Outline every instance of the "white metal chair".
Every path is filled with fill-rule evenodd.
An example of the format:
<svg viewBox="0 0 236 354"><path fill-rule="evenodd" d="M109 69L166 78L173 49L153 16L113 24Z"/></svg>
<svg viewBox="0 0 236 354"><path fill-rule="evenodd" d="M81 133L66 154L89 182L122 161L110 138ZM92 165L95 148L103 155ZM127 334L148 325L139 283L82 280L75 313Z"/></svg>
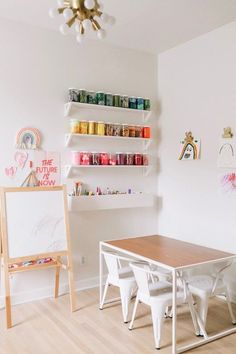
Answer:
<svg viewBox="0 0 236 354"><path fill-rule="evenodd" d="M133 260L122 256L114 252L104 251L101 253L103 254L108 271L107 279L105 285L102 301L100 305L100 309L102 310L105 303L110 303L119 300L119 298L109 300L105 301L106 296L109 285L117 286L120 290L120 297L122 308L123 319L126 324L128 321L129 304L132 296L137 289L137 285L131 268L128 266L122 266L121 261L129 262Z"/></svg>
<svg viewBox="0 0 236 354"><path fill-rule="evenodd" d="M151 313L152 317L155 347L160 350L160 346L162 327L166 309L168 306L172 306L172 285L170 282L161 280L154 282L149 283L149 277L152 276L157 279L160 272L151 270L142 264L138 262L133 262L129 264L133 270L136 281L138 286L138 290L136 299L133 311L132 318L129 329L132 330L137 308L139 302L142 302L151 307ZM177 304L183 303L185 301L184 292L183 290L177 290Z"/></svg>
<svg viewBox="0 0 236 354"><path fill-rule="evenodd" d="M187 288L196 298L198 323L200 328L199 335L207 338L207 334L205 329L207 317L208 309L209 298L220 295L224 296L226 300L231 318L233 324L236 324L236 320L233 312L231 304L227 285L224 281L224 274L227 269L231 266L232 262L224 263L214 265L212 275L206 275L208 274L201 275L197 275L186 277L185 275Z"/></svg>

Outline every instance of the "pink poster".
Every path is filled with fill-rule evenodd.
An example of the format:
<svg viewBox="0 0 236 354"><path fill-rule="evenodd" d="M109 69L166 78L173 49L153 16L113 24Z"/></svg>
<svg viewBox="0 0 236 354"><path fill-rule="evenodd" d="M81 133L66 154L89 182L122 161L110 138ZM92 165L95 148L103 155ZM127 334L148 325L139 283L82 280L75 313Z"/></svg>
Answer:
<svg viewBox="0 0 236 354"><path fill-rule="evenodd" d="M33 168L36 174L36 176L39 182L39 186L48 187L53 186L60 185L61 176L60 169L60 153L56 152L36 151L35 151L34 155L34 159Z"/></svg>

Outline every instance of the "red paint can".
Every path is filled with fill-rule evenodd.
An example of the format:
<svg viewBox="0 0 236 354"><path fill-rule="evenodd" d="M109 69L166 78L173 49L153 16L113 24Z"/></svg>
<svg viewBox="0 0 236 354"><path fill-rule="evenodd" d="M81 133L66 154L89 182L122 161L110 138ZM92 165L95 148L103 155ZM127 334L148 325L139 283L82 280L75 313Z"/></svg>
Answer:
<svg viewBox="0 0 236 354"><path fill-rule="evenodd" d="M134 164L137 165L143 165L143 155L139 153L135 153L134 158Z"/></svg>

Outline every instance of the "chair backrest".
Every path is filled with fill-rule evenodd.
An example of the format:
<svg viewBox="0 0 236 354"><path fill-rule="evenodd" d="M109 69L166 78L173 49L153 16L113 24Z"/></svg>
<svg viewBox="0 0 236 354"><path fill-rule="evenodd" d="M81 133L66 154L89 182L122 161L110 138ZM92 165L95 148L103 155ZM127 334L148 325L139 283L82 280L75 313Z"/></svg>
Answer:
<svg viewBox="0 0 236 354"><path fill-rule="evenodd" d="M103 253L106 265L108 269L109 275L114 278L117 279L119 279L119 273L118 271L120 267L119 266L119 259L117 254L113 252L105 251L103 251Z"/></svg>
<svg viewBox="0 0 236 354"><path fill-rule="evenodd" d="M219 283L219 281L223 281L224 284L224 282L225 272L230 268L233 262L231 261L227 261L223 262L217 263L213 265L213 275L215 276L215 280L212 289L212 294L214 294L217 289L217 287Z"/></svg>
<svg viewBox="0 0 236 354"><path fill-rule="evenodd" d="M221 274L223 275L228 269L232 264L232 261L224 261L222 262L213 264L213 271L217 276L217 274Z"/></svg>
<svg viewBox="0 0 236 354"><path fill-rule="evenodd" d="M133 271L135 278L137 284L140 292L147 295L150 295L149 288L149 280L148 282L149 276L149 272L148 265L143 263L135 262L131 262L130 265Z"/></svg>

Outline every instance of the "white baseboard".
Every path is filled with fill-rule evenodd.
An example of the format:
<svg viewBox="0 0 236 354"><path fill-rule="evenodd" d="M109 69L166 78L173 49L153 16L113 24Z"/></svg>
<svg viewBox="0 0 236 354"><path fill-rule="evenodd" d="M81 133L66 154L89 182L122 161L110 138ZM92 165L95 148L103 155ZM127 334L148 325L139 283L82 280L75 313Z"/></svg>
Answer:
<svg viewBox="0 0 236 354"><path fill-rule="evenodd" d="M16 293L11 295L11 299L12 305L20 304L34 301L52 297L54 293L54 287L43 287L45 288L40 288L25 292ZM77 292L78 291L94 288L99 286L99 277L97 276L98 277L93 277L81 280L75 282L75 286ZM64 284L60 284L60 295L62 295L68 293L68 285L69 284L65 283ZM1 297L0 295L0 309L4 308L5 306L5 299L3 294ZM230 298L233 303L236 303L236 292L231 291L230 294Z"/></svg>
<svg viewBox="0 0 236 354"><path fill-rule="evenodd" d="M20 304L42 299L52 297L54 293L54 286L50 287L39 288L25 292L16 293L11 295L11 299L12 305ZM80 280L75 282L75 287L76 291L80 291L100 286L99 285L99 277L92 277L86 279ZM60 295L68 293L69 288L68 287L68 283L63 283L65 284L60 284ZM5 307L5 299L3 294L1 297L0 295L0 309Z"/></svg>

